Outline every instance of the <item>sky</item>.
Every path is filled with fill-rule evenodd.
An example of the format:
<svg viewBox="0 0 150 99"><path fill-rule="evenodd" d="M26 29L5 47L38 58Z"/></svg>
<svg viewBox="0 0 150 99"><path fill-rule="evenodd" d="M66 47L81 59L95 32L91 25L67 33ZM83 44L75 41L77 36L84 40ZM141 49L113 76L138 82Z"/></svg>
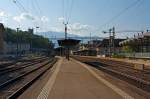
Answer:
<svg viewBox="0 0 150 99"><path fill-rule="evenodd" d="M132 30L139 31L143 30L150 29L150 15L149 11L150 7L150 0L138 0L139 1L136 5L135 3L137 0L0 0L0 23L4 23L5 27L9 27L15 29L18 27L21 29L26 30L29 28L41 27L40 28L35 30L38 31L52 31L63 32L64 30L63 20L66 24L66 20L69 19L68 26L68 32L70 33L79 35L84 36L89 36L91 32L92 37L93 36L98 36L102 37L107 35L109 34L103 34L102 31L106 30L106 31L114 26L116 29L116 31L121 31ZM133 36L133 34L131 33L119 33L115 35L119 37L124 36ZM130 8L126 10L125 9L130 6ZM114 18L113 20L109 22L112 18ZM116 16L120 13L122 13L118 16Z"/></svg>

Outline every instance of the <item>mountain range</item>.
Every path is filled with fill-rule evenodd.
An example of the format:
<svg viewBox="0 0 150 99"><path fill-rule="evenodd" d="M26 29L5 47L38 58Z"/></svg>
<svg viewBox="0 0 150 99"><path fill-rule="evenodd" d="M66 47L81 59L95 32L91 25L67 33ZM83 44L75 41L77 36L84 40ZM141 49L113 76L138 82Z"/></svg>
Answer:
<svg viewBox="0 0 150 99"><path fill-rule="evenodd" d="M49 31L45 32L39 32L35 34L40 35L41 35L45 37L50 39L51 41L51 38L65 38L65 33L63 32L56 32L52 31ZM70 37L81 37L81 36L73 34L68 33L67 36ZM59 46L56 39L55 40L53 39L52 41L55 45L55 47L58 47Z"/></svg>
<svg viewBox="0 0 150 99"><path fill-rule="evenodd" d="M64 38L65 37L65 33L63 32L59 32L50 31L46 32L39 32L36 34L41 35L48 38ZM70 37L81 37L78 35L68 33L67 36Z"/></svg>

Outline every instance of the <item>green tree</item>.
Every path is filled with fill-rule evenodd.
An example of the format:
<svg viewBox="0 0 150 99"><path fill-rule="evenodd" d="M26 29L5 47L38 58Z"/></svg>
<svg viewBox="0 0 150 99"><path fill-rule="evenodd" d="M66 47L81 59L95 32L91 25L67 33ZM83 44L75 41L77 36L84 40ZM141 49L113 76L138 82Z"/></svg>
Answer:
<svg viewBox="0 0 150 99"><path fill-rule="evenodd" d="M50 42L48 38L43 38L45 37L37 35L27 32L29 31L24 31L20 30L17 32L16 30L8 28L6 28L4 34L4 40L7 42L18 43L16 42L23 43L30 43L31 44L32 42L32 47L35 48L42 48L46 49L49 48L49 44L53 42Z"/></svg>
<svg viewBox="0 0 150 99"><path fill-rule="evenodd" d="M133 48L130 46L123 46L123 52L125 52L129 53L134 52Z"/></svg>

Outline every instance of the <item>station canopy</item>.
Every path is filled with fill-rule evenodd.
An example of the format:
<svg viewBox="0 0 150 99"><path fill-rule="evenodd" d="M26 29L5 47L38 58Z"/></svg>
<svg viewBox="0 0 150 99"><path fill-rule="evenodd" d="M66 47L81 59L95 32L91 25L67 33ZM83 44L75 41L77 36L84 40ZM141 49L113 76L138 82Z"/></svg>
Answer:
<svg viewBox="0 0 150 99"><path fill-rule="evenodd" d="M66 47L77 46L75 45L79 44L80 40L72 39L60 39L62 40L58 40L59 47L60 46L68 46Z"/></svg>

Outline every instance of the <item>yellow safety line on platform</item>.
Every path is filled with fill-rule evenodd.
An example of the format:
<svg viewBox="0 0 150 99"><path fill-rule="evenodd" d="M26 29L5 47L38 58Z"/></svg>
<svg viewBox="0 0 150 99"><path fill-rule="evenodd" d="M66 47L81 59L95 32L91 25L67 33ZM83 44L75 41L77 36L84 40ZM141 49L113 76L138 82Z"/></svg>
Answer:
<svg viewBox="0 0 150 99"><path fill-rule="evenodd" d="M37 99L47 99L52 88L54 84L58 73L60 69L60 67L62 63L63 59L61 58L58 63L56 67L56 69L52 75L49 79L45 86L43 88L41 92L38 96Z"/></svg>
<svg viewBox="0 0 150 99"><path fill-rule="evenodd" d="M133 99L135 98L131 96L122 90L117 87L118 86L112 85L112 84L101 77L90 68L85 64L80 62L73 59L73 60L81 65L86 69L96 78L110 88L115 92L121 96L125 99Z"/></svg>

